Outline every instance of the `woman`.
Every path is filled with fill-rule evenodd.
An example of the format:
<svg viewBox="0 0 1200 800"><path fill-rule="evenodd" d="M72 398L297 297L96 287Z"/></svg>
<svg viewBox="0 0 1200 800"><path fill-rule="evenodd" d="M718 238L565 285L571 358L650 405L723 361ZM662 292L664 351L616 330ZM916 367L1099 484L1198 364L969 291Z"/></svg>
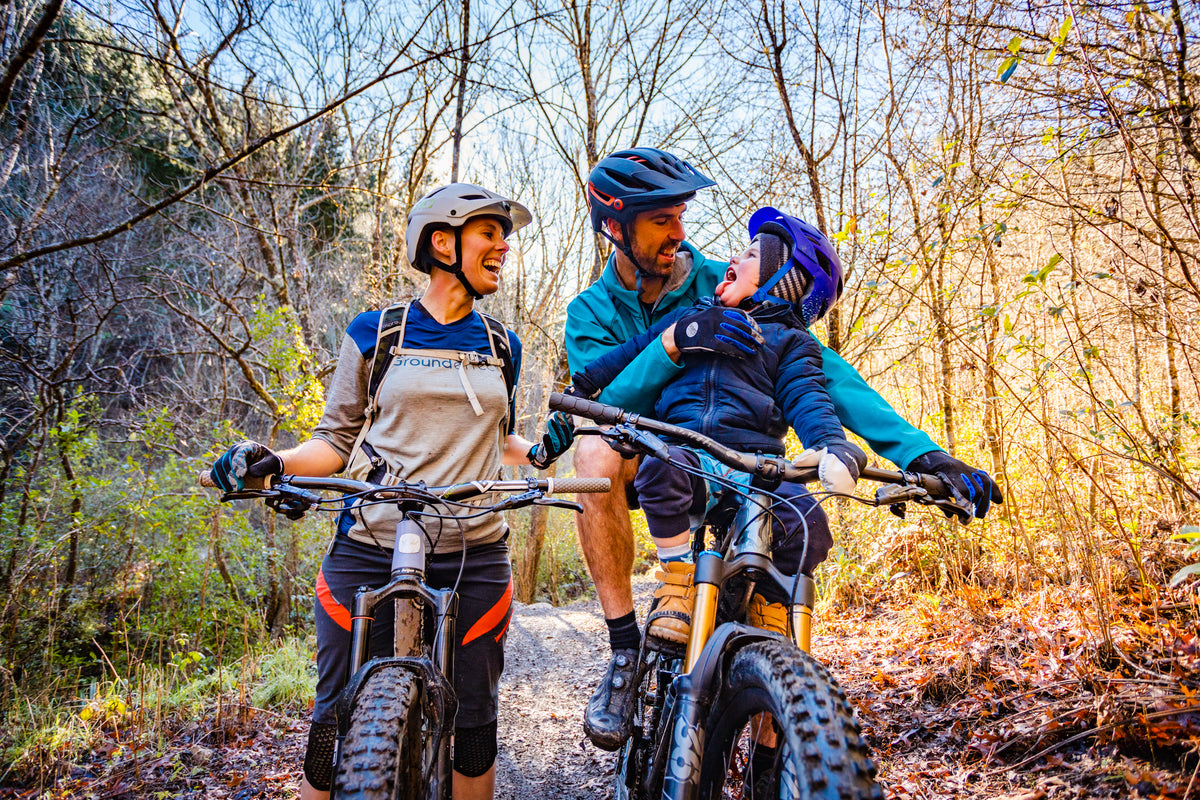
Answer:
<svg viewBox="0 0 1200 800"><path fill-rule="evenodd" d="M224 489L242 488L244 478L283 473L323 477L345 469L348 478L379 480L381 471L400 479L442 485L496 476L502 465L531 464L543 469L570 446L573 432L569 416L551 415L547 434L536 444L514 434L511 384L519 373L521 345L512 330L498 344L492 326L474 308L474 300L495 292L509 247L505 238L532 220L526 207L480 187L459 182L434 190L415 204L408 218L407 237L409 262L431 277L426 292L409 306L361 314L349 325L329 388L324 415L311 440L278 455L259 443L243 442L229 449L212 467L213 480ZM498 513L470 519L471 509L449 509L450 519L426 518L423 522L433 546L426 575L431 586L453 586L466 548L466 566L458 586L460 599L454 659L458 711L455 721L453 797L490 799L494 793L498 686L511 604L511 574L505 521ZM301 800L324 800L329 793L336 728L334 703L345 682L350 646L350 610L357 587L387 583L399 510L389 504L343 511L333 543L318 573L316 611L318 683L301 788ZM391 654L392 620L379 619L372 629L372 654ZM383 320L399 321L398 338L389 353L375 354ZM381 377L375 367L378 358L391 359ZM506 354L513 378L506 382Z"/></svg>

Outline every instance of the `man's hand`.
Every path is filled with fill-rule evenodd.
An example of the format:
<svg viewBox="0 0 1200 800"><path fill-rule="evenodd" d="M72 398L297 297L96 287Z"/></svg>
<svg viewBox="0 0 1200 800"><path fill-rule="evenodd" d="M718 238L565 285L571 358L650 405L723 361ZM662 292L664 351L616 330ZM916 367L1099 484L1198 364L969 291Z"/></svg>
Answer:
<svg viewBox="0 0 1200 800"><path fill-rule="evenodd" d="M816 448L818 475L824 489L829 492L848 495L853 493L856 486L856 482L867 462L866 455L860 448L846 440L825 442L821 448Z"/></svg>
<svg viewBox="0 0 1200 800"><path fill-rule="evenodd" d="M993 503L1002 504L1004 499L1000 488L986 471L972 467L938 450L926 453L912 460L908 466L911 471L934 475L949 487L959 505L967 509L973 508L974 516L980 519L984 518ZM943 512L948 517L955 516L964 525L970 521L970 515L967 511L957 512L943 507Z"/></svg>
<svg viewBox="0 0 1200 800"><path fill-rule="evenodd" d="M757 324L744 312L738 309L713 306L696 309L681 316L674 325L673 335L674 345L684 357L695 354L716 355L723 357L744 358L754 355L765 341Z"/></svg>
<svg viewBox="0 0 1200 800"><path fill-rule="evenodd" d="M547 426L540 442L532 447L528 454L529 463L538 469L544 469L548 467L572 446L574 435L574 425L572 416L560 411L556 411L551 413L547 419Z"/></svg>
<svg viewBox="0 0 1200 800"><path fill-rule="evenodd" d="M246 478L261 478L282 473L284 467L282 459L274 452L262 444L247 439L230 447L211 467L210 474L215 485L226 493L244 490Z"/></svg>

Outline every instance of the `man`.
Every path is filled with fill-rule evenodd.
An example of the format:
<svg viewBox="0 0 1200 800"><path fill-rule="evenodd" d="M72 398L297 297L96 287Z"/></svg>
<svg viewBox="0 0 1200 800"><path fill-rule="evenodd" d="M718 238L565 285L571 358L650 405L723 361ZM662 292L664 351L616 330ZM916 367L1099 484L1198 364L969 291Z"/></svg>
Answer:
<svg viewBox="0 0 1200 800"><path fill-rule="evenodd" d="M729 264L707 258L685 240L683 213L697 191L715 183L679 158L654 148L636 148L615 153L599 162L590 175L587 190L593 229L611 240L615 248L600 279L569 304L566 325L566 349L573 374L625 340L644 331L673 310L692 305L699 296L711 294L726 273ZM574 460L578 477L608 477L613 483L613 492L579 496L585 512L578 522L581 543L606 619L613 656L606 674L589 702L584 728L592 742L603 749L616 750L630 735L633 711L632 690L640 637L632 602L633 535L628 510L637 461L623 459L598 437L583 437L577 444ZM926 434L907 423L836 352L821 349L827 386L840 422L866 440L873 450L901 467L941 475L962 494L963 504L982 519L992 502L1002 503L1002 494L988 475L948 456ZM649 345L606 388L598 400L641 412L651 411L663 386L681 369L677 343L659 339ZM708 349L736 356L736 350L720 346L718 325L700 329L714 332Z"/></svg>

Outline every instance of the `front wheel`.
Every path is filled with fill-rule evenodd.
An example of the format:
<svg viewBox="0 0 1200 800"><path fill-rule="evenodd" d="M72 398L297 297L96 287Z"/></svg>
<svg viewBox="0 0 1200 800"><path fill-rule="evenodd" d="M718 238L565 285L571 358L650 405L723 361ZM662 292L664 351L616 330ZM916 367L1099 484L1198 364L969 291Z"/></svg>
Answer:
<svg viewBox="0 0 1200 800"><path fill-rule="evenodd" d="M419 678L409 670L397 668L383 668L371 674L356 697L333 784L333 796L339 800L413 800L422 797L421 778L421 692Z"/></svg>
<svg viewBox="0 0 1200 800"><path fill-rule="evenodd" d="M876 771L852 709L843 692L825 668L789 642L770 640L747 646L734 656L725 682L704 726L704 744L700 781L700 798L729 798L763 800L770 798L818 798L822 800L878 800L883 794L875 779Z"/></svg>

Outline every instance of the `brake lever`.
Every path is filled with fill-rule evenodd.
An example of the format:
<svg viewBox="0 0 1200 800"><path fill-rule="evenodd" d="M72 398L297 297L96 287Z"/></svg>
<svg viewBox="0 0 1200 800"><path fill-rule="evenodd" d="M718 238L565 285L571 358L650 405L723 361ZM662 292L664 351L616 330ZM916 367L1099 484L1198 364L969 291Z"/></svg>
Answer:
<svg viewBox="0 0 1200 800"><path fill-rule="evenodd" d="M320 503L322 498L318 495L310 491L285 484L281 484L274 487L272 496L265 501L268 506L292 520L298 520L309 510L316 507Z"/></svg>
<svg viewBox="0 0 1200 800"><path fill-rule="evenodd" d="M927 490L921 487L907 484L884 484L877 489L875 495L875 504L881 506L889 506L910 501L920 502L930 497Z"/></svg>
<svg viewBox="0 0 1200 800"><path fill-rule="evenodd" d="M630 435L631 430L624 426L616 426L606 429L601 429L597 431L610 448L625 459L635 459L643 453L635 446Z"/></svg>
<svg viewBox="0 0 1200 800"><path fill-rule="evenodd" d="M926 502L929 497L928 491L922 487L910 484L885 484L876 489L875 500L876 506L887 506L890 512L901 519L905 518L906 508L905 504L907 501Z"/></svg>
<svg viewBox="0 0 1200 800"><path fill-rule="evenodd" d="M542 491L534 489L518 495L512 495L506 498L499 503L491 507L491 512L499 512L511 509L521 505L536 504L539 497L543 497Z"/></svg>
<svg viewBox="0 0 1200 800"><path fill-rule="evenodd" d="M668 461L670 457L667 444L659 437L653 433L626 425L616 425L605 431L601 431L602 436L612 449L626 458L631 458L646 454L650 455L664 461Z"/></svg>
<svg viewBox="0 0 1200 800"><path fill-rule="evenodd" d="M277 490L271 489L244 489L227 492L223 492L220 498L220 502L232 502L240 500L263 499L268 501L278 495Z"/></svg>
<svg viewBox="0 0 1200 800"><path fill-rule="evenodd" d="M562 499L542 496L542 497L533 501L534 505L562 508L574 511L578 513L583 513L583 506L578 502Z"/></svg>

